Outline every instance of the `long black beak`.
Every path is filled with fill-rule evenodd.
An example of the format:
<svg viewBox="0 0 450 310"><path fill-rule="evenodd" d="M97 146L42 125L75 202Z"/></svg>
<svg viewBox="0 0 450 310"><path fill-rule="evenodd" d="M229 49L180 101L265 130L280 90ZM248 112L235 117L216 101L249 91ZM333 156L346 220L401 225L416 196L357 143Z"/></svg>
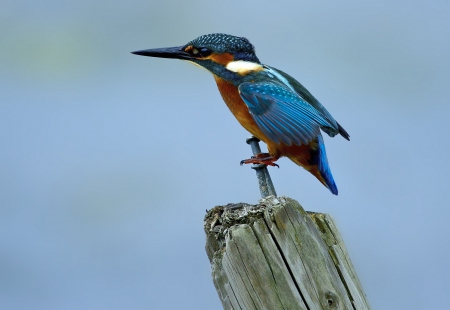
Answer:
<svg viewBox="0 0 450 310"><path fill-rule="evenodd" d="M166 58L178 59L189 60L195 58L190 54L188 53L183 50L183 46L179 46L177 47L159 48L153 49L143 50L131 52L133 54L137 55L153 57Z"/></svg>

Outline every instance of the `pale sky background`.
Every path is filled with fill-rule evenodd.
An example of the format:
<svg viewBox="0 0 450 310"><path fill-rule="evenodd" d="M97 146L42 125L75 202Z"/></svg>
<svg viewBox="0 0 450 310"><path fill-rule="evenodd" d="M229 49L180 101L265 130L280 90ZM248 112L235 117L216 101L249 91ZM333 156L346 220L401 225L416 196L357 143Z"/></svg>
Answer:
<svg viewBox="0 0 450 310"><path fill-rule="evenodd" d="M203 217L206 209L232 202L258 203L259 194L253 169L239 166L239 161L252 154L245 140L249 135L235 120L222 101L210 74L182 61L140 57L129 53L141 49L181 45L203 34L221 32L247 37L255 46L260 61L288 72L306 86L326 107L351 135L350 143L341 137L325 138L329 162L340 192L336 198L307 172L285 159L279 160L280 169L270 169L278 194L296 198L307 210L330 213L336 221L373 309L441 309L450 304L449 164L450 32L450 1L124 1L32 1L0 0L0 309L222 309L211 279L209 262L204 249Z"/></svg>

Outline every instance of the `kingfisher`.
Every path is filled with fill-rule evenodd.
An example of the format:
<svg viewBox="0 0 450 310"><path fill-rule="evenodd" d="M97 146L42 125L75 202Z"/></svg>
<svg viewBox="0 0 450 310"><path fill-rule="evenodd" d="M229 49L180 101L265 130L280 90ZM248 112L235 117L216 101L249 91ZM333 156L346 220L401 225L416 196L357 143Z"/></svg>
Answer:
<svg viewBox="0 0 450 310"><path fill-rule="evenodd" d="M278 69L261 63L256 55L254 46L245 38L219 33L214 33L201 36L182 46L150 49L131 52L137 55L184 60L201 67L212 73L224 102L240 124L249 132L267 145L268 153L262 153L241 161L241 164L261 164L279 167L275 162L281 157L286 157L312 174L335 195L339 194L327 160L324 142L321 131L333 137L339 134L349 141L349 135L327 110L302 84L286 73Z"/></svg>

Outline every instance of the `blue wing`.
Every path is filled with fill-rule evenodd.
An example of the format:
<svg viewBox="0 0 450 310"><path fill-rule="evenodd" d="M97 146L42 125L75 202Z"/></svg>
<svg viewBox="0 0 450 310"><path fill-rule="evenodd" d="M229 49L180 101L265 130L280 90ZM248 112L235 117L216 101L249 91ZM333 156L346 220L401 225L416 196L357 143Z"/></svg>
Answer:
<svg viewBox="0 0 450 310"><path fill-rule="evenodd" d="M248 107L250 113L259 127L267 137L277 144L282 143L289 146L293 144L298 145L307 144L319 135L321 128L327 129L330 128L337 130L336 125L331 122L325 116L297 94L286 87L277 83L271 82L262 82L258 83L242 83L239 87L240 96Z"/></svg>

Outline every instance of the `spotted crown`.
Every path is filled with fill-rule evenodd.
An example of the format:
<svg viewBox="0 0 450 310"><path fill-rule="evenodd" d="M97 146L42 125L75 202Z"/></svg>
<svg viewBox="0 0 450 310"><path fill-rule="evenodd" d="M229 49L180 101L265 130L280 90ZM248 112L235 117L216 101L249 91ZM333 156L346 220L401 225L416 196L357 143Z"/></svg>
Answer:
<svg viewBox="0 0 450 310"><path fill-rule="evenodd" d="M260 63L258 59L255 54L254 46L250 43L248 39L220 33L211 34L203 35L189 42L186 46L191 45L197 48L207 48L218 54L227 53L232 53L235 57L236 60L242 60L251 61L255 62Z"/></svg>

